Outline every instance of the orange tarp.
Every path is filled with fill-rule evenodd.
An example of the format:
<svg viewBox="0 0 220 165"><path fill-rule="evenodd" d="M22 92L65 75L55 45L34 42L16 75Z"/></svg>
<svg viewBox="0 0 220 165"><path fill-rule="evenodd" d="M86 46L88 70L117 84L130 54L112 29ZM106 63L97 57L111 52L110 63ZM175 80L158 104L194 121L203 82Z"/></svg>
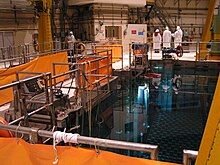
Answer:
<svg viewBox="0 0 220 165"><path fill-rule="evenodd" d="M97 74L99 73L95 73L97 72L96 65L98 65L98 62L97 64L98 60L97 62L91 62L90 64L90 60L91 61L95 58L90 57L89 58L85 58L85 59L78 60L78 63L83 64L81 63L88 62L86 63L85 64L85 74ZM96 76L85 75L88 81L88 83L86 80L85 85L87 86L91 84L96 80ZM82 77L80 77L80 80L82 84ZM80 69L82 70L82 65L80 65Z"/></svg>
<svg viewBox="0 0 220 165"><path fill-rule="evenodd" d="M51 72L52 74L52 63L57 62L68 62L67 58L67 54L66 52L62 52L62 53L53 54L39 57L40 58L37 58L28 63L22 65L7 69L0 69L0 86L2 86L11 83L15 80L16 80L16 71L20 71L39 72ZM7 88L9 89L1 90L0 91L0 105L9 102L13 100L13 93L12 88ZM69 70L68 66L56 66L56 74L63 73ZM59 81L59 80L60 79L56 80ZM21 77L22 79L22 74Z"/></svg>
<svg viewBox="0 0 220 165"><path fill-rule="evenodd" d="M99 155L96 154L95 150L91 149L87 149L68 146L58 146L56 147L58 155L58 161L57 165L123 165L121 164L128 165L176 165L178 164L155 161L144 159L125 156L105 151L100 151ZM16 138L0 138L0 164L3 165L53 165L55 158L55 153L52 145L36 144L30 144L20 139L17 143Z"/></svg>
<svg viewBox="0 0 220 165"><path fill-rule="evenodd" d="M122 52L123 54L122 49L123 49L122 45L118 44L113 44L111 45L96 45L95 48L95 52L99 52L103 50L112 50L112 61L113 63L121 60L122 56ZM100 53L102 54L106 54L106 52L102 52L104 53Z"/></svg>
<svg viewBox="0 0 220 165"><path fill-rule="evenodd" d="M108 54L108 58L100 59L102 60L97 60L96 59L98 58L94 57L90 57L79 60L78 61L79 64L85 63L85 74L87 74L86 77L88 79L88 83L86 80L85 85L87 86L100 79L107 75L111 76L112 74L112 69L111 58L110 60L111 55L109 55ZM100 83L104 83L108 80L105 79L105 80L100 81ZM99 76L93 76L96 74L101 75ZM82 69L82 64L80 67L81 71ZM81 84L82 82L82 76L81 78ZM107 55L101 55L103 56L107 56ZM96 60L94 61L93 60ZM108 64L110 65L107 65Z"/></svg>

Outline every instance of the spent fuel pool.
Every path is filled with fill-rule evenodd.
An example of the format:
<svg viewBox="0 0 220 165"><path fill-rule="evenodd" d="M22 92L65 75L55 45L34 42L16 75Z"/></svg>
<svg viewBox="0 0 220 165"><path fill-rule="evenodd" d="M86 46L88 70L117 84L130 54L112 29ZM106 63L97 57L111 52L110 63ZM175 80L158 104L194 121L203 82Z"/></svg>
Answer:
<svg viewBox="0 0 220 165"><path fill-rule="evenodd" d="M217 80L217 76L210 76L186 74L180 74L163 69L159 70L158 69L155 77L143 75L131 80L126 78L122 80L114 94L114 99L107 100L104 104L107 109L98 115L100 119L93 126L93 136L123 141L158 145L159 149L158 160L162 161L178 163L182 163L182 157L183 149L198 150L201 140L207 117L209 111ZM122 150L118 149L104 148L106 150L130 156L145 158L149 158L149 153L129 150ZM97 109L103 109L103 105L100 105Z"/></svg>

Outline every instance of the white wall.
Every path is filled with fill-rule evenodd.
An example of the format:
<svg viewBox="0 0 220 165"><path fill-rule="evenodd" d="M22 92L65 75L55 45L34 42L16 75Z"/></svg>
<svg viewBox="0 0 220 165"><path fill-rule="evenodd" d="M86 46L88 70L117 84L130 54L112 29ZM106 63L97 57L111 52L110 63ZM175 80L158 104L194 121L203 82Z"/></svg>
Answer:
<svg viewBox="0 0 220 165"><path fill-rule="evenodd" d="M114 23L114 26L120 26L122 27L122 31L121 31L123 50L124 54L128 54L129 50L129 43L133 42L140 43L146 43L147 41L147 25L145 24L128 24L126 27L126 24ZM105 30L105 26L112 26L112 24L105 23L101 28L100 28L98 24L99 23L95 24L95 28L99 29L101 31L96 35L95 36L95 41L98 42L102 42L104 43L108 41L106 41ZM94 34L96 34L96 30L94 30Z"/></svg>
<svg viewBox="0 0 220 165"><path fill-rule="evenodd" d="M131 41L141 43L146 43L147 41L147 25L145 24L128 24L128 28L126 29L126 25L123 25L123 33L126 31L127 33L126 35L122 34L124 35L124 41L130 41L129 42ZM123 42L125 43L127 42Z"/></svg>
<svg viewBox="0 0 220 165"><path fill-rule="evenodd" d="M123 40L122 44L124 45L124 54L128 54L129 52L129 43L133 42L140 43L146 43L147 41L147 25L145 24L128 24L128 27L126 31L126 25L123 25L123 29L122 32L125 33L123 32L127 31L127 33L125 36L123 33Z"/></svg>

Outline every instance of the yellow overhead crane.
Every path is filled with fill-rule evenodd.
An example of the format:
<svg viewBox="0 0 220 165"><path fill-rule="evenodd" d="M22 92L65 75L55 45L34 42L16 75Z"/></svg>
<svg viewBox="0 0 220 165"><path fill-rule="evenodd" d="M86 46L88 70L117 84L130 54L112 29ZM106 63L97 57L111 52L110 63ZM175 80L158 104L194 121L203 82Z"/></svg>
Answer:
<svg viewBox="0 0 220 165"><path fill-rule="evenodd" d="M51 21L50 12L52 5L52 0L27 0L31 2L32 2L37 10L37 14L39 18L38 19L38 42L39 52L48 51L52 49L52 38Z"/></svg>

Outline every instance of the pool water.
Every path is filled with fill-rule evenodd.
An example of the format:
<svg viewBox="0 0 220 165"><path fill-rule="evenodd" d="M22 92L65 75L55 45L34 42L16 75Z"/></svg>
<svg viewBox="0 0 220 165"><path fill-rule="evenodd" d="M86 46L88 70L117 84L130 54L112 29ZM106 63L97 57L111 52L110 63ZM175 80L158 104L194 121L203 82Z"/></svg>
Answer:
<svg viewBox="0 0 220 165"><path fill-rule="evenodd" d="M161 78L157 79L146 78L142 75L134 79L126 78L120 78L119 84L117 89L114 93L115 99L106 101L104 104L110 113L102 112L102 122L96 122L93 129L93 135L97 137L102 137L117 140L142 143L158 145L159 147L159 153L158 158L160 161L164 161L178 163L182 163L183 149L198 150L201 140L203 132L215 89L217 79L217 75L211 76L205 73L197 74L189 73L183 70L180 72L172 67L163 65L159 67L152 66L152 72L161 74ZM149 158L149 154L142 152L138 152L126 150L110 149L105 149L107 150L126 155L145 158ZM173 86L173 78L176 76L180 77L181 83L177 90ZM106 113L109 117L104 117ZM99 107L98 109L103 109L103 107Z"/></svg>

